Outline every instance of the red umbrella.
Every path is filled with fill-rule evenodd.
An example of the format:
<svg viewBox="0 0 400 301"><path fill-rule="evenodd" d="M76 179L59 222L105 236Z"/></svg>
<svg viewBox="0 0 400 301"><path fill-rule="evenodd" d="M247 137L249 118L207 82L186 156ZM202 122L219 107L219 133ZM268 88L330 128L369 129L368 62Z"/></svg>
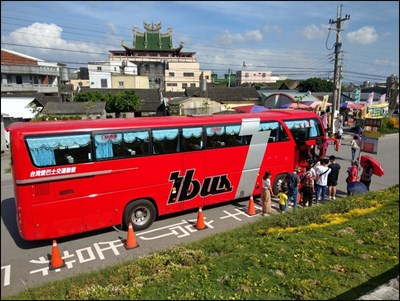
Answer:
<svg viewBox="0 0 400 301"><path fill-rule="evenodd" d="M365 168L366 162L370 161L372 166L373 172L373 174L378 176L380 177L384 175L384 171L380 163L374 158L367 155L360 155L360 166Z"/></svg>

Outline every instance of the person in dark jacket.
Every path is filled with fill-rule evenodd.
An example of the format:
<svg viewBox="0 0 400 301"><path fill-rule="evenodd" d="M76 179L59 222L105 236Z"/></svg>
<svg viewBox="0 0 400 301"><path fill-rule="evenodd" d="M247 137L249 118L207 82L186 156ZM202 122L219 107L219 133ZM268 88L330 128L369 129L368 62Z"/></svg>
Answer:
<svg viewBox="0 0 400 301"><path fill-rule="evenodd" d="M288 173L286 177L287 186L288 190L288 201L290 201L293 197L293 208L297 208L298 206L298 194L299 192L298 187L300 180L298 173L302 170L298 167L296 167L293 172Z"/></svg>
<svg viewBox="0 0 400 301"><path fill-rule="evenodd" d="M336 158L333 154L329 157L330 163L328 166L331 170L331 171L328 175L328 183L327 181L328 187L328 199L331 200L335 200L336 198L336 187L338 183L338 179L340 170L341 167L339 163L336 162Z"/></svg>

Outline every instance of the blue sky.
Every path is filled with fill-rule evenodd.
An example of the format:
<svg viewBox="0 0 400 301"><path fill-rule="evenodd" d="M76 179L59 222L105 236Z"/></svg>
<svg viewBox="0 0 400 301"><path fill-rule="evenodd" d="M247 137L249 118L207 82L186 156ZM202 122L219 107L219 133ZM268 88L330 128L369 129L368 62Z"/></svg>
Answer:
<svg viewBox="0 0 400 301"><path fill-rule="evenodd" d="M183 51L195 52L202 70L212 70L220 75L244 69L243 62L248 70L270 70L275 74L285 75L291 79L303 79L313 77L333 78L334 60L334 45L336 41L336 31L328 28L336 28L336 24L330 24L330 20L336 21L338 6L342 4L342 18L350 14L350 19L342 22L341 43L341 61L343 73L343 83L360 84L367 80L373 83L386 81L386 77L392 74L399 75L399 2L395 1L191 1L1 1L1 47L13 50L45 60L66 63L72 69L87 66L87 62L106 60L110 50L122 50L122 39L127 45L132 45L132 27L144 32L143 23L162 23L161 33L172 27L174 46L178 48L180 41L184 43Z"/></svg>

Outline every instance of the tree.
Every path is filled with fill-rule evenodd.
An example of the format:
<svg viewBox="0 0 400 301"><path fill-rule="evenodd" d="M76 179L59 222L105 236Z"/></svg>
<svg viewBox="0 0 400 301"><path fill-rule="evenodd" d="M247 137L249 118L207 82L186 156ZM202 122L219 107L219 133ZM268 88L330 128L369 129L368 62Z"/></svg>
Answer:
<svg viewBox="0 0 400 301"><path fill-rule="evenodd" d="M334 83L326 80L323 80L319 78L311 78L304 80L299 83L298 88L299 92L308 92L306 91L315 92L333 92L334 88Z"/></svg>
<svg viewBox="0 0 400 301"><path fill-rule="evenodd" d="M106 111L109 112L114 112L116 116L116 118L119 118L121 113L124 112L130 112L135 111L141 106L141 102L139 98L133 90L124 90L124 91L114 94L110 94L110 98L106 101Z"/></svg>
<svg viewBox="0 0 400 301"><path fill-rule="evenodd" d="M105 94L95 91L89 92L91 91L85 91L79 93L75 96L74 101L79 102L87 102L91 101L92 102L99 102L103 101L106 102L109 94Z"/></svg>
<svg viewBox="0 0 400 301"><path fill-rule="evenodd" d="M116 117L119 118L122 112L133 112L137 110L141 106L141 102L139 98L133 90L121 90L123 91L114 94L108 93L100 93L96 91L91 92L87 91L79 93L75 98L75 101L80 102L97 102L102 101L106 102L106 111L109 113L114 112Z"/></svg>

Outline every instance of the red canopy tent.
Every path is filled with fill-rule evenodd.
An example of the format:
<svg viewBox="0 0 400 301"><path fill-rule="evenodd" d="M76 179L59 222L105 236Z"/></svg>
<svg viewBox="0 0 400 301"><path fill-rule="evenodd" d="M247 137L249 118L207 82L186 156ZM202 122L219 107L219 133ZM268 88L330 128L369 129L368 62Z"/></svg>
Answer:
<svg viewBox="0 0 400 301"><path fill-rule="evenodd" d="M298 109L306 109L311 108L305 104L301 103L293 102L291 103L287 103L280 106L279 107L279 108L283 108Z"/></svg>
<svg viewBox="0 0 400 301"><path fill-rule="evenodd" d="M245 106L240 106L232 108L236 111L246 113L252 113L263 112L268 110L266 107L258 105L243 105Z"/></svg>
<svg viewBox="0 0 400 301"><path fill-rule="evenodd" d="M318 106L322 106L323 102L324 101L317 100L315 101L307 101L302 104L304 104L314 109L315 108ZM332 104L327 102L326 103L327 108L328 106L332 106Z"/></svg>
<svg viewBox="0 0 400 301"><path fill-rule="evenodd" d="M343 102L341 106L343 108L351 109L355 110L359 110L364 108L365 106L365 104L363 103L357 103L349 102L345 101L347 102Z"/></svg>

